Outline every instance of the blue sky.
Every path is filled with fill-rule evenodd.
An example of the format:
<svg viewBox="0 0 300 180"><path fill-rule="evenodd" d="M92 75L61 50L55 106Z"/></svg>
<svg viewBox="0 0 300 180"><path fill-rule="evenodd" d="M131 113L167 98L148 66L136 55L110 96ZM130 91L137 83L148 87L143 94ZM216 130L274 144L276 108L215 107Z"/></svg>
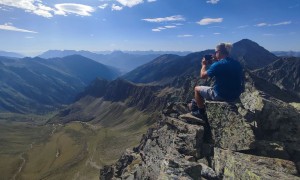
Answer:
<svg viewBox="0 0 300 180"><path fill-rule="evenodd" d="M52 49L67 50L65 49L94 51L111 50L164 50L187 51L199 51L215 47L219 42L235 42L245 38L253 40L270 51L279 50L289 50L300 51L300 0L172 0L0 0L0 50L18 52L27 55L36 55L41 52Z"/></svg>

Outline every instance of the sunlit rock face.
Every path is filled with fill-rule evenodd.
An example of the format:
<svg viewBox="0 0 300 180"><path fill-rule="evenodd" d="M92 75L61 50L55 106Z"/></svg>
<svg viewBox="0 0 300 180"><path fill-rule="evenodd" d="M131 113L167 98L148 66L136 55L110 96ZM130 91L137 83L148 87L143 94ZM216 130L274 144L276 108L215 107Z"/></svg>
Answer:
<svg viewBox="0 0 300 180"><path fill-rule="evenodd" d="M163 112L155 128L150 129L146 135L142 138L140 145L132 150L125 153L115 165L102 169L100 179L145 179L199 179L203 178L210 179L250 179L254 178L269 179L297 179L298 172L296 165L298 162L299 142L296 129L299 125L299 114L291 107L281 102L270 99L266 99L260 96L260 104L255 106L244 106L243 103L207 102L206 106L207 118L200 119L192 116L187 112L184 103L176 103L170 104ZM288 110L291 111L290 115L283 123L281 114ZM267 108L272 106L277 106L276 111ZM269 122L274 120L274 124Z"/></svg>

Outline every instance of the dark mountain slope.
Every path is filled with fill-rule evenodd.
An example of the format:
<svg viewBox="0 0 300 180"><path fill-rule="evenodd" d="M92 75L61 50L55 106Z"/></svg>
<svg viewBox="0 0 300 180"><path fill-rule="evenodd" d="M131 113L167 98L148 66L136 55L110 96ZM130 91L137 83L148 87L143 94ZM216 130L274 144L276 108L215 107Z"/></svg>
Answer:
<svg viewBox="0 0 300 180"><path fill-rule="evenodd" d="M56 116L49 121L54 122L66 123L72 121L78 120L83 121L90 121L97 122L101 124L112 125L112 123L117 123L120 119L127 120L123 118L115 115L120 115L125 111L126 113L126 108L130 108L136 112L143 112L143 114L152 114L157 111L162 109L165 104L167 99L169 96L165 96L159 93L162 87L156 86L151 86L137 85L122 79L118 79L111 82L101 79L97 79L89 85L86 90L79 95L76 102L68 107L62 111Z"/></svg>
<svg viewBox="0 0 300 180"><path fill-rule="evenodd" d="M175 55L163 55L144 65L139 67L132 71L124 75L123 78L136 83L149 83L153 82L163 84L171 82L177 77L185 75L192 75L197 76L200 70L202 57L206 54L210 54L214 52L213 50L208 50L201 52L193 53L183 57Z"/></svg>
<svg viewBox="0 0 300 180"><path fill-rule="evenodd" d="M231 54L234 58L240 61L242 65L248 69L252 70L256 69L261 68L273 62L279 58L270 52L256 43L248 39L244 39L242 40L237 42L233 44L233 46Z"/></svg>
<svg viewBox="0 0 300 180"><path fill-rule="evenodd" d="M117 70L110 67L104 65L88 58L78 55L70 55L72 56L67 56L62 58L58 58L48 59L40 62L46 65L50 65L55 68L62 71L75 76L77 77L85 83L88 84L96 77L100 77L105 79L110 80L114 79L119 76L120 73Z"/></svg>
<svg viewBox="0 0 300 180"><path fill-rule="evenodd" d="M282 58L273 63L270 64L264 68L252 72L261 78L262 78L276 85L282 89L296 95L300 98L300 58L296 58L290 57L292 58Z"/></svg>
<svg viewBox="0 0 300 180"><path fill-rule="evenodd" d="M0 111L6 111L23 113L32 112L37 112L41 113L62 106L60 105L71 103L74 99L76 95L84 89L84 87L97 77L112 79L117 76L117 72L111 71L107 67L96 62L80 56L70 56L65 58L59 59L46 60L39 58L10 59L4 58L0 58L0 77L1 81L0 88Z"/></svg>

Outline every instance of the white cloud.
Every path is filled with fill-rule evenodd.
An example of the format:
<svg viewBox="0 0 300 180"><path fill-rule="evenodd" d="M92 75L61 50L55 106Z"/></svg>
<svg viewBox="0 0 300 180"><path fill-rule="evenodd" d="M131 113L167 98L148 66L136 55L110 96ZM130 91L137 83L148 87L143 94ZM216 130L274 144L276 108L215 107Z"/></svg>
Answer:
<svg viewBox="0 0 300 180"><path fill-rule="evenodd" d="M117 10L118 11L123 9L123 7L115 5L116 4L112 4L112 8L111 6L112 10Z"/></svg>
<svg viewBox="0 0 300 180"><path fill-rule="evenodd" d="M162 30L168 29L165 27L159 27L151 30L155 32L160 32Z"/></svg>
<svg viewBox="0 0 300 180"><path fill-rule="evenodd" d="M212 33L215 35L220 35L222 33L215 32L217 33Z"/></svg>
<svg viewBox="0 0 300 180"><path fill-rule="evenodd" d="M183 35L178 35L177 37L181 38L192 37L194 36L189 34L185 34Z"/></svg>
<svg viewBox="0 0 300 180"><path fill-rule="evenodd" d="M264 26L268 26L268 24L266 23L258 23L260 24L256 24L255 26L260 27Z"/></svg>
<svg viewBox="0 0 300 180"><path fill-rule="evenodd" d="M144 2L143 0L115 0L124 6L131 7L135 6L136 5L140 4Z"/></svg>
<svg viewBox="0 0 300 180"><path fill-rule="evenodd" d="M168 28L163 27L158 27L157 29L163 30Z"/></svg>
<svg viewBox="0 0 300 180"><path fill-rule="evenodd" d="M0 25L0 29L2 30L15 31L20 32L33 33L37 33L37 32L29 30L19 28L15 27L10 23L5 23L4 25Z"/></svg>
<svg viewBox="0 0 300 180"><path fill-rule="evenodd" d="M97 7L101 8L99 9L104 9L109 5L106 3Z"/></svg>
<svg viewBox="0 0 300 180"><path fill-rule="evenodd" d="M156 2L158 0L146 0L149 2Z"/></svg>
<svg viewBox="0 0 300 180"><path fill-rule="evenodd" d="M269 26L276 26L287 25L293 23L290 21L286 21L277 23L273 24L261 23L254 25L258 27Z"/></svg>
<svg viewBox="0 0 300 180"><path fill-rule="evenodd" d="M214 23L221 23L223 20L223 18L204 18L202 19L198 22L197 23L201 25L206 25Z"/></svg>
<svg viewBox="0 0 300 180"><path fill-rule="evenodd" d="M273 25L273 26L286 25L291 24L291 21L284 21L286 22L282 22L274 24Z"/></svg>
<svg viewBox="0 0 300 180"><path fill-rule="evenodd" d="M160 32L162 30L158 28L154 29L151 30L155 32Z"/></svg>
<svg viewBox="0 0 300 180"><path fill-rule="evenodd" d="M169 29L176 28L176 26L166 25L168 26L158 27L154 29L151 30L155 32L160 32L162 30Z"/></svg>
<svg viewBox="0 0 300 180"><path fill-rule="evenodd" d="M27 12L34 13L34 14L48 18L53 17L53 16L51 13L52 10L53 12L53 9L47 6L43 5L41 0L0 0L0 5L3 5L17 8L22 9L23 9Z"/></svg>
<svg viewBox="0 0 300 180"><path fill-rule="evenodd" d="M81 4L67 3L57 4L56 3L55 8L52 8L43 4L42 0L0 0L0 5L3 5L17 8L25 10L25 12L29 12L34 14L48 18L54 17L53 16L53 14L59 15L63 15L65 16L69 14L74 14L82 16L91 16L91 13L95 11L93 7Z"/></svg>
<svg viewBox="0 0 300 180"><path fill-rule="evenodd" d="M172 26L168 25L170 26L163 26L166 28L170 28L168 29L172 28L175 28L177 26Z"/></svg>
<svg viewBox="0 0 300 180"><path fill-rule="evenodd" d="M150 18L142 19L142 20L150 22L158 22L156 23L162 22L177 21L185 21L185 18L183 16L179 15L173 15L175 16L171 16L162 18Z"/></svg>
<svg viewBox="0 0 300 180"><path fill-rule="evenodd" d="M0 0L0 4L3 5L14 7L27 10L30 11L34 11L36 9L36 5L34 3L37 1L35 0Z"/></svg>
<svg viewBox="0 0 300 180"><path fill-rule="evenodd" d="M93 7L81 4L68 3L64 3L62 4L55 4L55 8L57 9L55 12L55 14L59 15L63 15L66 16L68 14L74 14L82 16L91 16L91 13L95 11L95 9Z"/></svg>
<svg viewBox="0 0 300 180"><path fill-rule="evenodd" d="M38 9L34 11L35 14L45 17L50 18L54 16L49 12L53 11L53 9L49 7L42 4L38 4Z"/></svg>
<svg viewBox="0 0 300 180"><path fill-rule="evenodd" d="M212 4L216 4L221 0L209 0L205 2Z"/></svg>

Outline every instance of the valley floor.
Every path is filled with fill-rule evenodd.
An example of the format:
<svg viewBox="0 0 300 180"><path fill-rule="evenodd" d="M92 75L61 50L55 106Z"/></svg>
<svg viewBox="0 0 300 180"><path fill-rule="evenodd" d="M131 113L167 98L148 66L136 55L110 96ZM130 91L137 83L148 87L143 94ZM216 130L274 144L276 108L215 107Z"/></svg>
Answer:
<svg viewBox="0 0 300 180"><path fill-rule="evenodd" d="M114 163L126 149L137 145L139 142L143 133L148 129L147 125L142 126L137 130L133 130L129 128L118 129L111 127L103 127L99 125L82 122L74 122L63 125L57 124L37 125L36 120L34 123L22 122L21 115L17 121L11 121L0 119L0 169L1 179L92 179L99 179L99 169L105 165Z"/></svg>

